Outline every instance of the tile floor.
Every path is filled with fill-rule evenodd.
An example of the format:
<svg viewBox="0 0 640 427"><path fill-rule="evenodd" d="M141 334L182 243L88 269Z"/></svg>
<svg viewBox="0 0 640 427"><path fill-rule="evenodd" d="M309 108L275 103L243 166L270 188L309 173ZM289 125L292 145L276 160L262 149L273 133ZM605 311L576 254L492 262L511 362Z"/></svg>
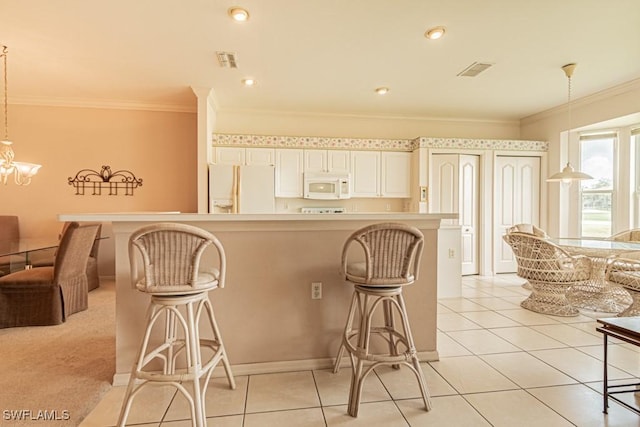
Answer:
<svg viewBox="0 0 640 427"><path fill-rule="evenodd" d="M602 335L596 331L595 317L610 317L610 314L583 312L578 317L566 318L542 315L522 309L518 304L529 293L520 287L522 280L511 274L492 277L464 277L462 298L440 299L438 306L438 346L440 361L422 364L433 399L433 411L424 411L415 379L407 370L379 369L367 380L358 419L346 415L350 368L346 366L337 374L322 370L243 376L236 377L237 389L230 392L222 378L215 379L207 396L207 413L209 426L249 427L260 426L473 426L640 426L640 417L611 401L608 415L602 414ZM184 399L171 388L148 388L138 396L129 418L128 425L174 427L191 426ZM621 342L610 343L610 378L618 380L640 376L640 349ZM115 426L125 387L114 387L82 423L82 427ZM631 400L640 398L627 395Z"/></svg>

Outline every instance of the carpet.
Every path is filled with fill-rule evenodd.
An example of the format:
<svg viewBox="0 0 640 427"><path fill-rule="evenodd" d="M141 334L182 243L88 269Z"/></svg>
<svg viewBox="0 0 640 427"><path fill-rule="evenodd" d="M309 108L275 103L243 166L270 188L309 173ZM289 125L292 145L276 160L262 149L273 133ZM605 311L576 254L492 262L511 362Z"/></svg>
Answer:
<svg viewBox="0 0 640 427"><path fill-rule="evenodd" d="M34 426L69 427L79 425L110 388L115 370L115 280L102 280L99 288L89 292L89 309L72 315L62 325L0 329L0 427Z"/></svg>

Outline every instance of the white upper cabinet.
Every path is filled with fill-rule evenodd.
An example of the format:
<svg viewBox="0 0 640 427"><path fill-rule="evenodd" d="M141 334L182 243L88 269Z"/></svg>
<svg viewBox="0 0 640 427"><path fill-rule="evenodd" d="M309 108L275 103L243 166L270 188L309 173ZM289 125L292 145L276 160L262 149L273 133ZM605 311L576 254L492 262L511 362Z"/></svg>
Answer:
<svg viewBox="0 0 640 427"><path fill-rule="evenodd" d="M254 148L232 147L215 147L214 152L214 163L218 164L235 165L275 165L275 149L271 148Z"/></svg>
<svg viewBox="0 0 640 427"><path fill-rule="evenodd" d="M275 165L275 149L271 148L246 148L245 156L247 165Z"/></svg>
<svg viewBox="0 0 640 427"><path fill-rule="evenodd" d="M326 150L304 149L304 171L316 173L320 172L341 173L349 173L350 169L350 151L342 150Z"/></svg>
<svg viewBox="0 0 640 427"><path fill-rule="evenodd" d="M214 159L214 163L218 164L233 165L245 165L245 148L239 147L215 147Z"/></svg>
<svg viewBox="0 0 640 427"><path fill-rule="evenodd" d="M381 152L381 163L380 196L388 198L410 198L411 166L411 153L405 152Z"/></svg>
<svg viewBox="0 0 640 427"><path fill-rule="evenodd" d="M351 151L351 197L379 197L380 193L380 161L381 153L373 151Z"/></svg>
<svg viewBox="0 0 640 427"><path fill-rule="evenodd" d="M303 169L304 165L302 149L279 149L275 151L275 168L276 172L275 183L275 197L284 197L299 198L303 197Z"/></svg>

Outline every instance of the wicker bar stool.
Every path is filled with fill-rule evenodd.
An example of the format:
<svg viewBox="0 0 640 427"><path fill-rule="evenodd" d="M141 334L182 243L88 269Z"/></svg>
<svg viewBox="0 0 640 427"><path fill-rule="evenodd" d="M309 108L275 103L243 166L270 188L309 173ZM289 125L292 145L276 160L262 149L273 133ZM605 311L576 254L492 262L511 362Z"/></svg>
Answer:
<svg viewBox="0 0 640 427"><path fill-rule="evenodd" d="M344 244L342 256L342 268L348 284L354 285L354 291L342 340L333 370L337 374L345 349L349 354L353 370L352 375L348 408L349 415L357 418L364 380L379 365L390 365L396 369L403 365L407 366L416 377L427 412L431 409L431 401L411 332L402 291L403 286L412 284L417 278L424 241L424 237L418 228L396 223L382 223L365 227L353 233ZM356 241L364 252L365 262L348 263L349 247ZM374 352L371 346L371 337L381 337L388 351L384 353ZM382 309L384 324L380 326L373 326L374 313L378 309ZM396 325L395 313L399 316L400 323Z"/></svg>
<svg viewBox="0 0 640 427"><path fill-rule="evenodd" d="M230 388L235 389L235 382L208 295L209 290L224 287L226 260L223 248L217 238L207 231L189 225L169 223L160 223L140 228L132 234L129 241L129 253L131 265L131 277L136 281L138 258L134 252L134 247L140 253L144 270L143 278L136 283L137 290L152 295L147 312L147 323L141 346L133 367L118 421L118 426L124 426L135 396L147 385L170 385L176 387L188 401L193 425L199 427L206 426L205 397L209 380L216 365L221 361L225 369ZM209 246L216 248L219 268L209 272L199 271L201 256ZM204 313L207 318L207 326L211 328L212 338L201 338L199 320ZM152 342L152 332L155 328L163 332L163 338L161 343ZM193 384L193 394L182 383L189 382Z"/></svg>

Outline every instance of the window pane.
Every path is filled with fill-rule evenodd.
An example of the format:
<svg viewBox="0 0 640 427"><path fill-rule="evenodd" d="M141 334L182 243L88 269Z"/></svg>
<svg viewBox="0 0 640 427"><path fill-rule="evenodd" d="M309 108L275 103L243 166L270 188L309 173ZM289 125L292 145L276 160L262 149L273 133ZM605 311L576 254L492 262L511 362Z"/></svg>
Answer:
<svg viewBox="0 0 640 427"><path fill-rule="evenodd" d="M611 203L612 197L611 193L582 193L582 236L589 237L609 237L612 233L611 221L612 219Z"/></svg>
<svg viewBox="0 0 640 427"><path fill-rule="evenodd" d="M613 178L614 138L604 138L606 139L585 140L581 141L581 157L580 170L592 176L595 179L581 181L581 189L602 189L613 190Z"/></svg>

